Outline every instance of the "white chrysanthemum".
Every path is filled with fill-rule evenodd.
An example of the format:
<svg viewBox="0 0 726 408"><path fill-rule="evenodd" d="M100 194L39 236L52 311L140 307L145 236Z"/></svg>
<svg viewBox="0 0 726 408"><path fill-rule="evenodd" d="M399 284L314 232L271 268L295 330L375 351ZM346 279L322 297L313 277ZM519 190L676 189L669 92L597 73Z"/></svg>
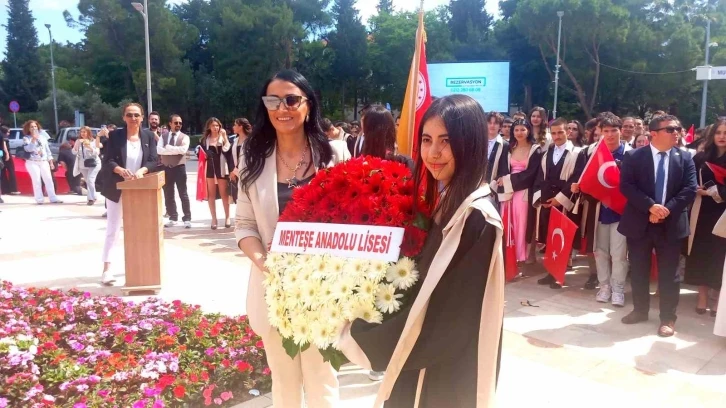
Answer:
<svg viewBox="0 0 726 408"><path fill-rule="evenodd" d="M390 314L399 310L402 303L398 299L402 298L403 294L396 294L394 285L389 284L382 284L378 286L376 296L376 306L381 312Z"/></svg>
<svg viewBox="0 0 726 408"><path fill-rule="evenodd" d="M268 253L267 258L265 264L267 266L269 262L270 264L275 265L280 263L282 259L282 254L278 252L272 252Z"/></svg>
<svg viewBox="0 0 726 408"><path fill-rule="evenodd" d="M326 277L332 277L339 276L343 275L345 266L345 259L340 257L331 257L327 263L324 272Z"/></svg>
<svg viewBox="0 0 726 408"><path fill-rule="evenodd" d="M294 268L288 268L284 275L282 279L283 285L284 290L288 291L300 285L301 281L301 277L298 271Z"/></svg>
<svg viewBox="0 0 726 408"><path fill-rule="evenodd" d="M377 291L377 283L366 279L363 279L360 284L357 291L358 297L363 301L372 303Z"/></svg>
<svg viewBox="0 0 726 408"><path fill-rule="evenodd" d="M418 272L415 268L415 264L413 260L404 256L394 265L388 268L386 279L397 288L403 290L407 289L414 285L418 279Z"/></svg>
<svg viewBox="0 0 726 408"><path fill-rule="evenodd" d="M316 255L311 257L310 261L308 262L310 266L313 271L313 278L318 279L324 279L327 275L326 271L329 260L327 255Z"/></svg>
<svg viewBox="0 0 726 408"><path fill-rule="evenodd" d="M287 320L287 311L283 304L275 303L274 305L270 305L268 309L268 315L270 324L275 327L281 327L282 321Z"/></svg>
<svg viewBox="0 0 726 408"><path fill-rule="evenodd" d="M308 264L312 256L308 254L298 254L297 256L297 260L298 264Z"/></svg>
<svg viewBox="0 0 726 408"><path fill-rule="evenodd" d="M343 312L343 308L336 302L331 302L323 305L319 310L320 317L320 321L326 321L332 324L339 325L344 322Z"/></svg>
<svg viewBox="0 0 726 408"><path fill-rule="evenodd" d="M281 256L281 260L277 263L283 267L288 268L288 269L295 266L298 262L297 257L298 259L298 254L286 253Z"/></svg>
<svg viewBox="0 0 726 408"><path fill-rule="evenodd" d="M268 288L269 287L276 288L279 283L280 279L278 274L274 272L269 272L264 274L265 278L262 283L264 287Z"/></svg>
<svg viewBox="0 0 726 408"><path fill-rule="evenodd" d="M302 314L298 314L292 318L291 324L292 326L292 338L296 345L301 346L307 343L310 343L311 337L311 333L310 326L311 322Z"/></svg>
<svg viewBox="0 0 726 408"><path fill-rule="evenodd" d="M326 305L332 302L335 302L336 299L333 293L333 288L332 290L333 285L331 282L325 281L321 281L319 287L318 300L321 305Z"/></svg>
<svg viewBox="0 0 726 408"><path fill-rule="evenodd" d="M356 259L348 258L345 264L344 271L346 276L354 277L357 279L365 275L369 267L369 261L361 259Z"/></svg>
<svg viewBox="0 0 726 408"><path fill-rule="evenodd" d="M369 267L367 270L367 278L375 282L379 282L385 277L389 267L391 263L383 261L378 260L370 261Z"/></svg>
<svg viewBox="0 0 726 408"><path fill-rule="evenodd" d="M349 315L345 318L351 320L351 321L358 318L362 319L370 323L382 323L382 316L381 312L377 310L374 304L369 302L363 302L359 301L351 304L348 309L344 313ZM352 317L350 319L348 317Z"/></svg>
<svg viewBox="0 0 726 408"><path fill-rule="evenodd" d="M351 279L347 277L341 277L334 281L331 288L334 299L340 300L342 301L351 297L354 295L355 282Z"/></svg>
<svg viewBox="0 0 726 408"><path fill-rule="evenodd" d="M329 347L333 343L335 334L335 326L332 325L326 322L317 321L312 323L310 328L312 344L316 346L318 349L323 350Z"/></svg>
<svg viewBox="0 0 726 408"><path fill-rule="evenodd" d="M286 318L281 320L279 326L277 326L277 329L281 336L281 337L286 338L292 338L293 336L293 328L291 323L289 319Z"/></svg>
<svg viewBox="0 0 726 408"><path fill-rule="evenodd" d="M287 291L287 298L285 304L288 310L295 311L301 307L303 299L302 288L301 286L295 286Z"/></svg>
<svg viewBox="0 0 726 408"><path fill-rule="evenodd" d="M320 301L319 297L321 285L318 281L312 280L301 282L302 302L303 307L312 307L318 305Z"/></svg>

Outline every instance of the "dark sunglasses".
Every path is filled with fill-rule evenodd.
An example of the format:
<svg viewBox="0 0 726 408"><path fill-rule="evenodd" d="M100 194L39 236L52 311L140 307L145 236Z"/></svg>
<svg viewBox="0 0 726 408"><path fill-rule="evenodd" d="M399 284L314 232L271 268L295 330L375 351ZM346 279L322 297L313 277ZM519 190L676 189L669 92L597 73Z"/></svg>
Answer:
<svg viewBox="0 0 726 408"><path fill-rule="evenodd" d="M180 121L175 121L173 122L172 123L172 124L177 125L182 125L182 122Z"/></svg>
<svg viewBox="0 0 726 408"><path fill-rule="evenodd" d="M275 111L279 109L281 104L284 103L285 107L289 110L296 110L299 108L303 101L307 101L308 99L302 96L298 95L288 95L283 98L280 98L276 96L263 96L262 100L266 108L271 111Z"/></svg>
<svg viewBox="0 0 726 408"><path fill-rule="evenodd" d="M135 113L127 113L126 112L125 117L130 118L137 118L141 117L141 114Z"/></svg>
<svg viewBox="0 0 726 408"><path fill-rule="evenodd" d="M682 127L678 126L669 126L665 127L657 129L655 130L658 131L664 130L668 133L671 134L675 132L676 132L680 133L683 129Z"/></svg>

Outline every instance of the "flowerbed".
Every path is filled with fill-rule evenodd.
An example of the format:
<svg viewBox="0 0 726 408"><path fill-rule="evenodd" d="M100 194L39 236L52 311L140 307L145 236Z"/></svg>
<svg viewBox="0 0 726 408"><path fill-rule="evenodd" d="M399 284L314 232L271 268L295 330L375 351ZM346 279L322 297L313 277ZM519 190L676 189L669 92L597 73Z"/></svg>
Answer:
<svg viewBox="0 0 726 408"><path fill-rule="evenodd" d="M170 303L151 298L136 304L117 297L97 297L75 290L64 292L46 289L14 287L10 282L0 280L0 407L70 407L74 408L113 407L143 408L220 406L227 407L269 389L271 382L262 342L250 329L246 316L231 318L216 314L204 314L199 307L176 301Z"/></svg>

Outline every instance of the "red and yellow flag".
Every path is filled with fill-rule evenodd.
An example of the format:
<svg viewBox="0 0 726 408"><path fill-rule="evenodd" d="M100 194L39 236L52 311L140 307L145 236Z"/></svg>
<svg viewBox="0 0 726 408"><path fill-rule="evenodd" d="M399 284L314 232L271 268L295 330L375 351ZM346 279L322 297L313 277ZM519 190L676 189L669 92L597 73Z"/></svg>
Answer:
<svg viewBox="0 0 726 408"><path fill-rule="evenodd" d="M423 116L431 103L431 98L425 48L426 37L424 27L424 18L423 7L419 12L419 22L416 37L416 45L408 80L397 135L398 152L412 157L415 162L418 149L417 142L417 133Z"/></svg>

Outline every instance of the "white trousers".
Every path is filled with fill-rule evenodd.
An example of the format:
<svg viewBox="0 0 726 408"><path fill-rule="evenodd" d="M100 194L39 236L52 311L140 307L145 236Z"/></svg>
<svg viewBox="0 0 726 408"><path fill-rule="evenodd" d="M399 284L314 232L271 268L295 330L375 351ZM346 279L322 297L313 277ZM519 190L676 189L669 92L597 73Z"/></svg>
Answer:
<svg viewBox="0 0 726 408"><path fill-rule="evenodd" d="M265 289L262 284L265 275L253 265L250 272L247 300L247 310L250 326L263 340L267 361L271 371L273 408L280 408L332 408L339 405L339 384L336 372L329 363L325 362L318 349L312 346L292 359L286 352L282 345L282 340L277 330L269 324L264 296Z"/></svg>
<svg viewBox="0 0 726 408"><path fill-rule="evenodd" d="M86 181L87 191L87 197L89 201L96 201L96 196L95 183L97 175L100 171L102 165L98 165L93 168L87 168L81 167L80 172L83 176Z"/></svg>
<svg viewBox="0 0 726 408"><path fill-rule="evenodd" d="M103 251L103 262L112 262L114 252L114 248L119 235L123 220L122 215L122 199L117 203L110 200L106 200L107 206L107 224L105 241Z"/></svg>
<svg viewBox="0 0 726 408"><path fill-rule="evenodd" d="M624 293L625 283L628 271L627 248L627 238L617 231L619 223L605 224L599 223L597 231L595 257L598 279L601 285L611 285L613 293Z"/></svg>
<svg viewBox="0 0 726 408"><path fill-rule="evenodd" d="M42 187L42 183L44 183L50 201L54 202L58 201L55 191L52 174L50 168L49 162L44 160L40 161L32 160L25 160L26 168L31 178L35 201L43 204L44 198Z"/></svg>

